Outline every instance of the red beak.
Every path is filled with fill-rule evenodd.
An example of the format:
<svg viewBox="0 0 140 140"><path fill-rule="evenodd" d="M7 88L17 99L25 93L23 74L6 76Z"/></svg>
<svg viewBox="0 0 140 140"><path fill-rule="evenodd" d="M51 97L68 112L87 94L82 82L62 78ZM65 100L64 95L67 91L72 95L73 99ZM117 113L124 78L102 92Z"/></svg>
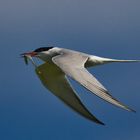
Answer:
<svg viewBox="0 0 140 140"><path fill-rule="evenodd" d="M37 55L37 53L33 51L34 52L29 52L21 54L22 57L26 56L30 56L33 57Z"/></svg>

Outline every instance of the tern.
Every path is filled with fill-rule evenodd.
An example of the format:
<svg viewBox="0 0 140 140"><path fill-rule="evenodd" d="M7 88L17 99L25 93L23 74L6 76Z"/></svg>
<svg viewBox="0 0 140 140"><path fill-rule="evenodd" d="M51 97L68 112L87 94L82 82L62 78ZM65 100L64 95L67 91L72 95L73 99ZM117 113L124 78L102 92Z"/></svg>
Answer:
<svg viewBox="0 0 140 140"><path fill-rule="evenodd" d="M78 113L84 117L94 122L99 124L104 125L104 123L95 117L86 107L82 102L82 101L73 88L68 79L68 77L69 77L76 81L81 85L92 93L104 100L116 106L126 110L129 111L135 112L134 110L123 104L112 96L106 88L90 73L89 72L86 68L93 67L99 65L115 62L140 62L140 60L123 60L113 59L95 56L96 55L91 55L84 53L68 49L56 47L42 47L30 52L22 54L22 58L23 56L27 65L29 59L35 67L35 71L44 86L62 101L71 108ZM32 57L38 58L44 62L44 63L38 66L33 60Z"/></svg>

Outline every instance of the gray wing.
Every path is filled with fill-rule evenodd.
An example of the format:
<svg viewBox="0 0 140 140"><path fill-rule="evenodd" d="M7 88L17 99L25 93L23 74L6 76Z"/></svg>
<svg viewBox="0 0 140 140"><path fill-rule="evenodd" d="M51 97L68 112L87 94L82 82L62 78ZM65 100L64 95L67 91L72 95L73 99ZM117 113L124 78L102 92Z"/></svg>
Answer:
<svg viewBox="0 0 140 140"><path fill-rule="evenodd" d="M36 68L36 73L45 87L47 88L56 96L66 104L74 110L86 118L95 122L102 125L104 124L100 121L88 111L88 110L83 104L80 99L77 95L75 91L72 88L65 75L60 69L60 68L56 66L56 65L52 63L47 63L43 64Z"/></svg>
<svg viewBox="0 0 140 140"><path fill-rule="evenodd" d="M52 59L55 64L62 69L65 74L69 76L78 82L87 89L96 95L108 102L114 105L129 111L134 111L121 103L113 97L112 97L104 86L92 75L86 70L84 66L87 60L88 60L88 56L82 54L71 52L64 52L64 53L60 55L55 57Z"/></svg>

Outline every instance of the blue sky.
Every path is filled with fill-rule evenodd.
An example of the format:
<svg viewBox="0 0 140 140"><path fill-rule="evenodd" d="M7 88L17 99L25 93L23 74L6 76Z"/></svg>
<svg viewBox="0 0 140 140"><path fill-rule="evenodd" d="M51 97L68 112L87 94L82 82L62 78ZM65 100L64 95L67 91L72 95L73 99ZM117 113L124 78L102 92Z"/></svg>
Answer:
<svg viewBox="0 0 140 140"><path fill-rule="evenodd" d="M140 43L139 39L140 33L140 7L139 9L140 1L136 0L86 0L26 0L22 1L18 0L0 0L0 51L1 49L0 62L1 65L0 72L0 139L5 140L26 140L57 140L65 139L70 140L82 139L80 140L92 139L96 139L100 140L104 139L123 140L125 139L130 140L134 139L139 140L140 136L139 132L140 128L139 123L140 125L140 80L139 78L140 64L110 64L90 69L90 72L94 74L106 87L112 94L114 96L137 111L136 114L121 110L105 102L91 94L83 88L73 81L72 82L75 88L91 112L106 124L106 126L99 126L85 119L74 112L67 107L47 90L43 86L35 74L32 65L25 66L21 58L19 58L19 54L39 47L52 45L60 47L78 50L83 52L97 55L107 57L123 59L140 59Z"/></svg>

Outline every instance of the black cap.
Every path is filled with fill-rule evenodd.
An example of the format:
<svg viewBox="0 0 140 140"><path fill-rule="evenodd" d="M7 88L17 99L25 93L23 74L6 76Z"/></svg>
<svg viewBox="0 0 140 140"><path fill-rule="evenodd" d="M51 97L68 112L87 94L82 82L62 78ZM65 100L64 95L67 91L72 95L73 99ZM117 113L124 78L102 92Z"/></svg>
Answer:
<svg viewBox="0 0 140 140"><path fill-rule="evenodd" d="M47 51L55 47L40 47L42 48L35 49L34 52L38 52Z"/></svg>

